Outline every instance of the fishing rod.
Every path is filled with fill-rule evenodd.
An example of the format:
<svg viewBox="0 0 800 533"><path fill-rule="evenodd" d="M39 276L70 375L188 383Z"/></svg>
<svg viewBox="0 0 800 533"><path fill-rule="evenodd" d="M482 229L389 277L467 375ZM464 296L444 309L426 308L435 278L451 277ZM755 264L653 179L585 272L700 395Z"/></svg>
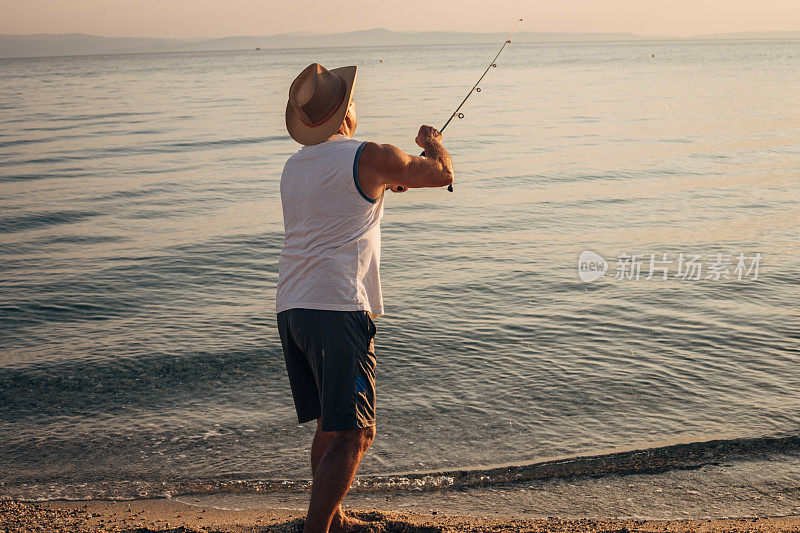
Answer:
<svg viewBox="0 0 800 533"><path fill-rule="evenodd" d="M523 14L518 20L494 58L463 100L451 115L444 125L439 131L443 133L444 131L454 118L462 119L465 115L459 111L464 105L473 93L477 92L481 92L479 85L490 70L497 67L497 60L505 49L507 45L511 43L511 38L519 26L523 21L533 1L531 0ZM448 192L453 192L453 187L452 184L447 187ZM424 151L419 155L424 156Z"/></svg>

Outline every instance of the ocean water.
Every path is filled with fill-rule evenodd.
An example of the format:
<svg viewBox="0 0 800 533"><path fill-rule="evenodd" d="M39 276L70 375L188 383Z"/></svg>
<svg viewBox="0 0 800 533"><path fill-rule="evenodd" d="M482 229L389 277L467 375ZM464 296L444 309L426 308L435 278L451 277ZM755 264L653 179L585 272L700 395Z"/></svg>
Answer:
<svg viewBox="0 0 800 533"><path fill-rule="evenodd" d="M408 507L521 512L532 514L649 516L800 513L800 101L800 40L512 44L445 134L456 168L455 193L432 189L388 196L384 221L382 270L386 315L377 320L378 436L363 462L351 501ZM221 493L224 498L270 498L302 504L310 475L307 454L314 427L297 425L275 324L274 295L282 231L278 184L283 161L298 148L285 132L283 117L288 83L309 62L357 66L358 138L392 143L412 153L419 124L441 126L494 54L493 45L187 53L0 60L0 498L115 498ZM579 272L579 257L587 251L606 259L605 276L589 281L589 262Z"/></svg>

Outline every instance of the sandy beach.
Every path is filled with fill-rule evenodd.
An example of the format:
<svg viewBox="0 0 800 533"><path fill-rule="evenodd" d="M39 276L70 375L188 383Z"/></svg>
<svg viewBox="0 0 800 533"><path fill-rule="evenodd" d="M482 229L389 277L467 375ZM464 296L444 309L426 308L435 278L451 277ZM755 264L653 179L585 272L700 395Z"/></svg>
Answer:
<svg viewBox="0 0 800 533"><path fill-rule="evenodd" d="M0 533L57 531L82 532L134 532L143 533L155 531L194 532L301 532L304 511L268 508L251 510L224 510L208 507L194 506L165 499L128 501L61 501L33 504L10 501L0 502ZM616 519L601 520L589 519L566 520L555 517L533 520L522 520L511 517L488 517L452 516L433 509L430 514L393 513L365 510L348 510L349 513L371 523L367 531L374 532L436 533L441 532L626 532L741 532L748 531L771 532L800 532L800 516L663 521Z"/></svg>

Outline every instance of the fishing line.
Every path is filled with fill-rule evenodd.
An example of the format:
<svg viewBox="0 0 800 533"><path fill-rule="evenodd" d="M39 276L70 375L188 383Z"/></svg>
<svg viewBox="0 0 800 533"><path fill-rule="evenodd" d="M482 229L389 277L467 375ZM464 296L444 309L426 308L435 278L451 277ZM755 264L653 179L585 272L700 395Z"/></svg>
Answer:
<svg viewBox="0 0 800 533"><path fill-rule="evenodd" d="M511 38L519 26L523 21L534 0L531 0L522 15L517 21L515 25L502 45L494 58L463 100L451 115L445 124L439 131L443 133L444 131L454 118L464 119L464 114L459 111L474 92L481 92L479 85L490 70L497 67L497 60L505 49L507 45L511 43ZM452 184L447 187L448 192L453 192L453 187ZM424 156L424 151L419 155Z"/></svg>

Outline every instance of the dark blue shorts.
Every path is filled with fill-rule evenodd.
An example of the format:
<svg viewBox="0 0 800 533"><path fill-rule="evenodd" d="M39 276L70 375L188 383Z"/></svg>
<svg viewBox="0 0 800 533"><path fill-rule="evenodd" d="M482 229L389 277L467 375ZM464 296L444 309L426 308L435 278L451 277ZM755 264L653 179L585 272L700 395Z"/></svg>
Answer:
<svg viewBox="0 0 800 533"><path fill-rule="evenodd" d="M338 431L359 429L375 426L375 371L376 361L373 339L377 330L367 311L337 311L302 309L291 309L278 313L277 322L284 353L288 375L299 422L303 423L320 418L322 431Z"/></svg>

